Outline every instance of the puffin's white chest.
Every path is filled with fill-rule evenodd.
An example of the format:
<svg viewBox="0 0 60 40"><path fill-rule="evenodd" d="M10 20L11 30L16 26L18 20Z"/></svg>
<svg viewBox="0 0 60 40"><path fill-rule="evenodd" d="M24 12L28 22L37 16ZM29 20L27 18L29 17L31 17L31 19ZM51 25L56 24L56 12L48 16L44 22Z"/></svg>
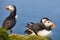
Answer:
<svg viewBox="0 0 60 40"><path fill-rule="evenodd" d="M43 31L39 31L37 34L43 37L45 36L50 37L51 37L52 33L52 31L42 30Z"/></svg>
<svg viewBox="0 0 60 40"><path fill-rule="evenodd" d="M15 17L17 20L17 15Z"/></svg>

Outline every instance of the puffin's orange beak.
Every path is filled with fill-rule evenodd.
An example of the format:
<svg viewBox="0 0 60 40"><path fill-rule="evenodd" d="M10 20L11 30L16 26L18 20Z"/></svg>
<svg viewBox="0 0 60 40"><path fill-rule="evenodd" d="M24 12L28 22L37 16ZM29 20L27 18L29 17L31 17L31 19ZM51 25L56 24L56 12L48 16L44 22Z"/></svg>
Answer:
<svg viewBox="0 0 60 40"><path fill-rule="evenodd" d="M53 23L51 26L51 28L56 28L56 25Z"/></svg>
<svg viewBox="0 0 60 40"><path fill-rule="evenodd" d="M9 10L9 8L10 7L6 6L6 10Z"/></svg>

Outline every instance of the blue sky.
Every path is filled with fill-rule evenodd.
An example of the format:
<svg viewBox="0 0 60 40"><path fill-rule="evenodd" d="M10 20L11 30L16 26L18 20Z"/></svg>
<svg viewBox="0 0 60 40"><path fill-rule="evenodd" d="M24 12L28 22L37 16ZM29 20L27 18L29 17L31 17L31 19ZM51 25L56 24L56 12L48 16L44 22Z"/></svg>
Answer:
<svg viewBox="0 0 60 40"><path fill-rule="evenodd" d="M60 0L0 0L0 25L1 27L2 23L7 16L8 16L10 12L5 9L5 6L13 4L14 5L17 7L17 14L18 16L16 25L13 29L13 33L24 34L24 30L26 29L25 25L26 27L26 23L33 22L39 22L41 18L46 17L47 17L51 20L56 24L56 28L54 29L53 30L53 35L52 39L55 40L60 40L59 36L60 38L60 32L59 34L60 30L59 32L60 28L59 25L60 27Z"/></svg>

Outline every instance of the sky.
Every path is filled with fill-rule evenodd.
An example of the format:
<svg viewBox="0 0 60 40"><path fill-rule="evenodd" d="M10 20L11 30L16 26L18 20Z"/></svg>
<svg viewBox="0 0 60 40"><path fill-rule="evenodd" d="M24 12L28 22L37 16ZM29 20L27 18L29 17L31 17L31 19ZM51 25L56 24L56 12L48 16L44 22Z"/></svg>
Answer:
<svg viewBox="0 0 60 40"><path fill-rule="evenodd" d="M13 33L22 34L23 36L24 32L25 28L26 29L25 25L26 27L26 23L33 22L38 23L36 22L40 22L41 18L46 17L47 17L51 20L56 24L56 28L52 30L53 32L52 40L60 40L60 26L59 28L60 24L60 0L0 0L0 26L1 26L4 20L10 13L10 11L7 11L5 8L5 6L10 5L15 5L17 9L17 13L16 11L18 17L17 18L17 22L14 28L13 29Z"/></svg>

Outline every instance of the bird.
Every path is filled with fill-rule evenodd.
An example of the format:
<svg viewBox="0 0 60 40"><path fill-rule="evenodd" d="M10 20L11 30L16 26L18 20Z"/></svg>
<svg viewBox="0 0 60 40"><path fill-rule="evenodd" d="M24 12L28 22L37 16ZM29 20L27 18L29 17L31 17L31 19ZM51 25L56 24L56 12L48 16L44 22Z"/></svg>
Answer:
<svg viewBox="0 0 60 40"><path fill-rule="evenodd" d="M45 17L41 19L39 23L37 23L29 22L32 24L27 23L27 27L26 25L27 29L25 31L26 34L31 35L35 35L45 37L45 36L50 37L52 36L52 29L56 27L55 23L52 22L49 18Z"/></svg>
<svg viewBox="0 0 60 40"><path fill-rule="evenodd" d="M2 28L6 28L5 29L10 31L10 33L12 33L12 29L16 24L16 6L14 5L8 5L7 7L6 5L6 10L9 10L10 12L9 16L5 18L5 19L2 24Z"/></svg>

